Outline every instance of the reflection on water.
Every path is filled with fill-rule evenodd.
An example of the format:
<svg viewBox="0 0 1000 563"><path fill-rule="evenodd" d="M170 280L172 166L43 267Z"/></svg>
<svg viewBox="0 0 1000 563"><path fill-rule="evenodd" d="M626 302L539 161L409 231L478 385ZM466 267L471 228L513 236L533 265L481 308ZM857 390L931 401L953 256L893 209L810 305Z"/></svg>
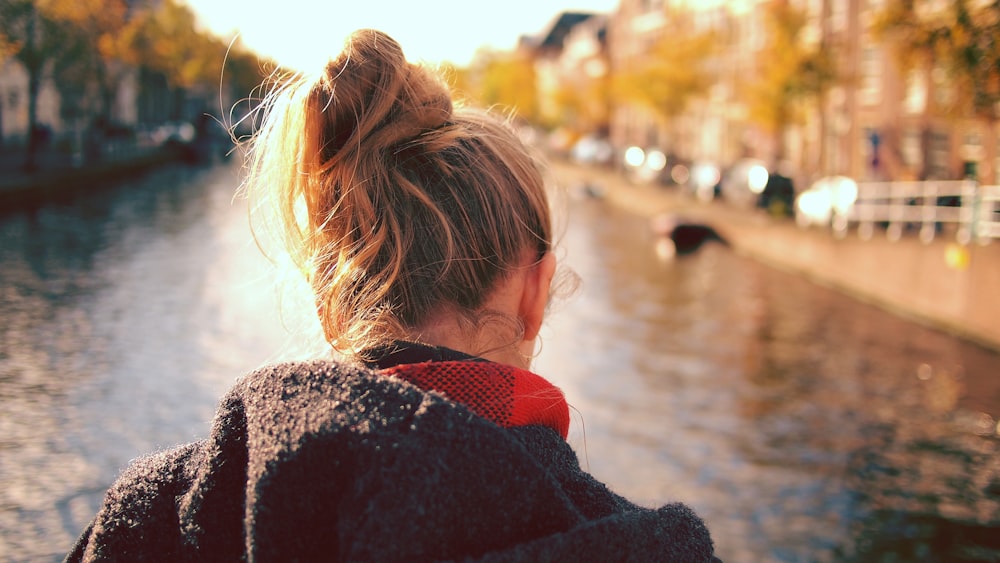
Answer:
<svg viewBox="0 0 1000 563"><path fill-rule="evenodd" d="M653 505L676 498L690 503L707 519L724 561L902 560L907 561L1000 560L1000 441L996 435L1000 403L1000 355L915 325L794 276L758 265L716 245L675 261L659 261L644 222L589 201L575 205L566 238L566 261L584 280L579 296L552 319L543 335L545 347L536 367L563 387L577 410L571 440L587 457L590 469L620 492Z"/></svg>
<svg viewBox="0 0 1000 563"><path fill-rule="evenodd" d="M618 491L650 505L682 499L707 519L723 559L730 561L858 561L881 560L987 560L1000 551L1000 458L996 428L1000 407L1000 356L907 322L792 276L763 267L714 245L671 263L658 260L645 223L592 201L571 205L564 261L584 278L578 296L557 308L543 332L544 346L535 368L564 388L575 410L571 439L586 467ZM233 202L234 170L166 169L139 181L64 202L0 215L0 552L13 560L59 560L97 507L101 494L124 464L143 452L206 435L216 400L238 375L264 362L303 355L311 343L291 335L317 332L306 303L285 298L280 316L269 272L249 238L244 209Z"/></svg>
<svg viewBox="0 0 1000 563"><path fill-rule="evenodd" d="M0 399L0 560L60 559L95 510L105 488L128 460L142 453L205 435L218 398L239 374L270 359L285 348L289 337L277 315L263 264L247 234L245 211L231 200L236 181L234 170L164 169L144 179L71 200L22 211L9 211L0 216Z"/></svg>

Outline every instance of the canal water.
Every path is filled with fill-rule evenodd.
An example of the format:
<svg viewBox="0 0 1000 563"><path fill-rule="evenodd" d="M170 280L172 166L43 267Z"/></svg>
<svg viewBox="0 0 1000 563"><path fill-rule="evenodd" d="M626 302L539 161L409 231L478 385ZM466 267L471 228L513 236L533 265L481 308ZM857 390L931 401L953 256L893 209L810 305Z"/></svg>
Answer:
<svg viewBox="0 0 1000 563"><path fill-rule="evenodd" d="M660 259L645 221L593 200L569 201L559 258L583 280L572 297L554 302L535 369L563 388L573 409L570 440L587 469L620 493L651 507L678 499L694 507L707 522L725 561L991 561L1000 555L1000 355L872 308L799 278L755 263L718 245L672 261ZM280 284L250 239L245 210L233 197L236 168L224 165L209 168L168 168L122 184L33 208L0 212L0 561L59 561L100 504L101 495L124 465L139 454L206 436L216 401L240 374L265 362L313 356L321 349L306 297L292 280Z"/></svg>

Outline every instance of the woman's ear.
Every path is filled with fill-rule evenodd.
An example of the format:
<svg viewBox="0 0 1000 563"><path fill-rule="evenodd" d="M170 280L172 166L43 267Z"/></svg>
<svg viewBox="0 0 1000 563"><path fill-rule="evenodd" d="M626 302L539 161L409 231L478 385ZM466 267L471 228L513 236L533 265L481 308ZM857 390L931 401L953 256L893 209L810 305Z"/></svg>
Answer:
<svg viewBox="0 0 1000 563"><path fill-rule="evenodd" d="M523 340L530 341L536 338L540 330L548 302L550 289L556 266L556 261L552 252L546 252L543 257L531 266L525 274L524 284L518 313L524 325L524 333Z"/></svg>

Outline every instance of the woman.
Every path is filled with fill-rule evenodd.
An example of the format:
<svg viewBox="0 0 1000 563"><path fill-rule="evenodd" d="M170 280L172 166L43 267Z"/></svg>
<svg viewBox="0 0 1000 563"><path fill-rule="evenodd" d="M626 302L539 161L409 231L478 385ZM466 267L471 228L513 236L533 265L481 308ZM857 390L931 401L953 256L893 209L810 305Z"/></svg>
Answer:
<svg viewBox="0 0 1000 563"><path fill-rule="evenodd" d="M407 63L397 42L379 31L357 31L320 77L292 81L267 97L264 124L250 146L248 187L256 209L274 212L289 252L312 286L326 339L342 359L274 365L247 375L223 399L208 439L135 461L108 492L102 508L68 559L335 560L382 561L476 560L712 561L713 547L706 526L686 507L676 503L657 509L639 508L584 473L567 442L568 409L561 391L527 369L546 306L555 269L548 202L537 163L508 126L486 113L454 107L448 89L427 69Z"/></svg>

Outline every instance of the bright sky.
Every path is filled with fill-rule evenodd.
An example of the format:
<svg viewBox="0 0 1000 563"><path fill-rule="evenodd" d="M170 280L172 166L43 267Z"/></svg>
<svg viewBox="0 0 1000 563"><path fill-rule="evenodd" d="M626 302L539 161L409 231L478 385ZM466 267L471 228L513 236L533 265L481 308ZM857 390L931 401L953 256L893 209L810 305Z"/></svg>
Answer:
<svg viewBox="0 0 1000 563"><path fill-rule="evenodd" d="M353 30L368 27L385 31L400 42L409 60L435 63L447 61L464 66L471 61L477 49L486 46L502 50L513 49L521 35L539 34L560 12L581 11L608 13L616 9L619 0L504 0L488 3L474 0L270 0L186 0L210 30L228 40L239 30L244 44L256 52L272 57L284 65L305 71L321 68L329 58L339 52L347 35Z"/></svg>

